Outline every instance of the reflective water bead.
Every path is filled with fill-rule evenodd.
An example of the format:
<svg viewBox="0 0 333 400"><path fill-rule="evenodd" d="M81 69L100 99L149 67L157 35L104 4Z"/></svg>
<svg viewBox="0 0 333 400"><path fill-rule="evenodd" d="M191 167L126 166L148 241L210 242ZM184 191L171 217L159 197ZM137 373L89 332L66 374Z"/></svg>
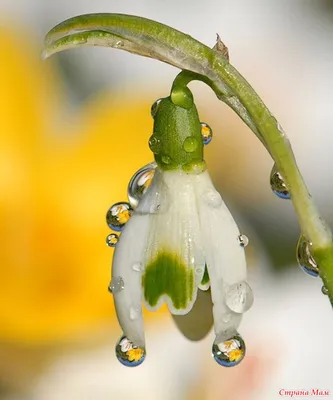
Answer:
<svg viewBox="0 0 333 400"><path fill-rule="evenodd" d="M298 242L297 247L296 255L297 261L300 267L303 271L311 276L316 277L318 277L319 273L318 267L316 262L312 256L310 251L311 243L306 239L304 235L301 235Z"/></svg>
<svg viewBox="0 0 333 400"><path fill-rule="evenodd" d="M230 367L238 365L243 359L245 355L245 343L241 336L237 332L235 335L228 339L224 341L218 342L214 341L212 348L212 355L217 363L222 366L226 367Z"/></svg>
<svg viewBox="0 0 333 400"><path fill-rule="evenodd" d="M106 237L106 244L110 247L115 247L119 240L119 236L116 234L112 234L114 233L110 234Z"/></svg>
<svg viewBox="0 0 333 400"><path fill-rule="evenodd" d="M167 155L162 155L162 162L165 164L170 164L172 160L171 161L171 157Z"/></svg>
<svg viewBox="0 0 333 400"><path fill-rule="evenodd" d="M140 313L140 310L136 308L132 307L130 308L130 312L129 314L130 320L134 321L135 320L139 317Z"/></svg>
<svg viewBox="0 0 333 400"><path fill-rule="evenodd" d="M159 154L159 153L161 149L161 142L159 138L158 138L154 135L153 134L150 138L148 143L149 145L150 150L155 154Z"/></svg>
<svg viewBox="0 0 333 400"><path fill-rule="evenodd" d="M116 356L120 363L126 366L130 367L134 367L140 365L145 359L146 354L145 349L140 348L134 345L127 337L123 335L118 342L115 349Z"/></svg>
<svg viewBox="0 0 333 400"><path fill-rule="evenodd" d="M140 263L135 263L132 265L132 269L137 272L142 272L143 270L144 269L142 264Z"/></svg>
<svg viewBox="0 0 333 400"><path fill-rule="evenodd" d="M110 208L107 213L106 217L106 221L109 227L112 229L116 231L121 231L125 225L129 220L133 212L133 210L130 204L126 202L119 202L110 207Z"/></svg>
<svg viewBox="0 0 333 400"><path fill-rule="evenodd" d="M242 281L228 287L226 291L225 300L226 298L226 304L230 310L236 313L242 314L250 309L254 301L253 292L251 288L247 282Z"/></svg>
<svg viewBox="0 0 333 400"><path fill-rule="evenodd" d="M280 198L285 199L290 199L290 194L283 180L282 176L278 170L276 164L274 164L270 175L270 184L271 188L276 195Z"/></svg>
<svg viewBox="0 0 333 400"><path fill-rule="evenodd" d="M108 287L109 292L112 293L116 293L121 292L124 288L124 281L122 277L118 276L119 277L114 277L111 281Z"/></svg>
<svg viewBox="0 0 333 400"><path fill-rule="evenodd" d="M151 183L155 173L156 163L151 163L146 165L137 171L132 177L129 183L128 188L128 196L129 202L134 209L138 206L139 202L147 190Z"/></svg>
<svg viewBox="0 0 333 400"><path fill-rule="evenodd" d="M240 246L245 247L249 244L249 239L246 235L242 234L238 236L238 238Z"/></svg>
<svg viewBox="0 0 333 400"><path fill-rule="evenodd" d="M161 98L160 98L156 100L153 104L151 108L151 116L154 118L157 112L157 110L159 106L159 105L163 99Z"/></svg>
<svg viewBox="0 0 333 400"><path fill-rule="evenodd" d="M321 290L324 295L328 295L328 289L323 285L321 289Z"/></svg>
<svg viewBox="0 0 333 400"><path fill-rule="evenodd" d="M184 150L189 153L193 152L197 149L198 145L198 143L196 139L192 137L187 137L184 142L183 145Z"/></svg>
<svg viewBox="0 0 333 400"><path fill-rule="evenodd" d="M204 145L208 145L211 141L213 136L213 134L212 130L209 125L205 123L201 123L201 131L203 142Z"/></svg>

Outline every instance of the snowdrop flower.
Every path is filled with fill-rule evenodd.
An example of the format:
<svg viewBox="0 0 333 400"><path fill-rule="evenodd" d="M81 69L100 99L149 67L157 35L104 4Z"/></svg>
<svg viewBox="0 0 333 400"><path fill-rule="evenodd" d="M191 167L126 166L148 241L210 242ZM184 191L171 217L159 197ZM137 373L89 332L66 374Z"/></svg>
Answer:
<svg viewBox="0 0 333 400"><path fill-rule="evenodd" d="M156 101L151 110L154 121L154 132L149 141L156 163L144 167L134 175L129 186L130 203L125 203L131 217L127 223L123 225L123 218L119 218L118 224L123 229L114 253L112 268L112 278L109 288L112 293L119 322L124 334L117 346L116 355L123 364L131 365L125 351L128 342L143 350L142 355L144 359L145 340L142 311L142 301L149 310L157 310L165 301L172 315L184 315L190 312L196 300L198 290L211 290L214 324L216 339L213 346L213 357L222 365L226 365L225 356L233 352L228 359L234 365L241 361L245 353L245 344L237 332L243 314L253 303L252 291L246 281L246 264L244 250L248 240L240 232L230 212L212 183L203 158L203 144L207 142L207 124L201 124L193 101L187 109L176 105L170 97ZM116 206L119 211L124 209L118 203L107 212L113 219L111 226L118 228ZM235 345L226 352L222 352L230 343ZM222 363L219 357L221 353L224 358Z"/></svg>

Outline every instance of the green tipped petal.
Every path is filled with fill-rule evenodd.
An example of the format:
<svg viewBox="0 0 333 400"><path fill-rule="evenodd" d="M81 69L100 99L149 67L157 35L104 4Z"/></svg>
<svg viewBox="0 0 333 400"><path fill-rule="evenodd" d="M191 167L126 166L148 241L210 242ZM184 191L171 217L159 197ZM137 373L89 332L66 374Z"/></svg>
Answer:
<svg viewBox="0 0 333 400"><path fill-rule="evenodd" d="M158 305L159 301L163 296L167 296L171 300L173 307L177 310L186 310L188 306L192 302L194 294L194 273L192 269L188 269L177 254L166 251L161 251L154 260L146 266L145 272L142 278L142 284L144 292L144 298L150 307L154 308Z"/></svg>

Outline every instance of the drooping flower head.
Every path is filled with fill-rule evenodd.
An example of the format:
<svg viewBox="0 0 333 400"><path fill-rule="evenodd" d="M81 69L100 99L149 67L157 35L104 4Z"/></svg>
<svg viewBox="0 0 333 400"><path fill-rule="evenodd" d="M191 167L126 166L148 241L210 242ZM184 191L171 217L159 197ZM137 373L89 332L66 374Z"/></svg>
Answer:
<svg viewBox="0 0 333 400"><path fill-rule="evenodd" d="M111 228L122 232L114 253L112 268L112 278L109 289L113 294L118 319L124 335L117 346L117 357L124 365L140 365L145 357L145 342L142 311L142 301L149 310L156 310L165 302L173 315L185 315L190 312L197 298L198 290L211 290L215 336L212 355L219 364L229 366L238 364L245 356L245 345L237 330L243 314L253 303L252 291L246 281L246 265L244 249L247 243L246 235L241 235L231 214L211 181L203 156L204 143L210 143L211 131L207 124L202 124L193 101L188 102L185 107L176 104L172 96L154 102L152 110L154 121L153 133L149 140L149 146L154 154L155 162L144 167L133 176L129 186L129 203L118 203L109 210L108 215L112 220ZM124 342L141 349L142 361L136 356L133 364L126 354ZM127 217L124 219L124 209Z"/></svg>

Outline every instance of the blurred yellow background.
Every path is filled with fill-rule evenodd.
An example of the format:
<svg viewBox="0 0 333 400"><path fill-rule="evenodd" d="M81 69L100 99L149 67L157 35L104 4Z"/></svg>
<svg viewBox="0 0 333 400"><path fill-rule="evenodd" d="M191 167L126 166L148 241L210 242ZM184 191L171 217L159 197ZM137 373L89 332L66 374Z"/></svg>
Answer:
<svg viewBox="0 0 333 400"><path fill-rule="evenodd" d="M128 181L135 171L153 159L147 144L152 128L150 107L156 98L167 96L177 70L156 62L108 49L81 49L55 56L43 63L39 58L43 37L50 28L67 17L88 12L124 12L156 19L186 32L209 45L213 45L217 31L229 47L231 61L256 89L284 127L292 142L302 171L326 219L333 224L331 178L333 167L330 149L332 144L331 82L333 17L330 1L252 1L193 1L158 3L151 0L139 2L125 0L122 5L101 0L47 3L39 0L3 1L0 5L1 18L0 29L0 214L2 237L0 244L0 400L146 399L162 400L279 399L278 389L330 388L329 374L333 371L333 351L329 341L333 331L329 304L321 293L319 280L304 276L295 265L294 255L299 229L290 203L273 197L268 184L271 161L259 142L233 113L223 105L201 84L192 84L200 115L213 128L214 138L205 155L214 181L252 243L248 250L251 285L254 289L255 303L239 328L247 344L247 357L239 367L225 371L210 359L211 336L199 343L189 343L176 329L166 312L146 313L148 358L141 367L130 370L121 366L114 357L114 345L120 333L114 313L112 298L107 291L112 253L105 243L108 230L105 220L106 209L115 202L125 200ZM311 340L322 343L318 351ZM324 350L325 358L317 357Z"/></svg>

